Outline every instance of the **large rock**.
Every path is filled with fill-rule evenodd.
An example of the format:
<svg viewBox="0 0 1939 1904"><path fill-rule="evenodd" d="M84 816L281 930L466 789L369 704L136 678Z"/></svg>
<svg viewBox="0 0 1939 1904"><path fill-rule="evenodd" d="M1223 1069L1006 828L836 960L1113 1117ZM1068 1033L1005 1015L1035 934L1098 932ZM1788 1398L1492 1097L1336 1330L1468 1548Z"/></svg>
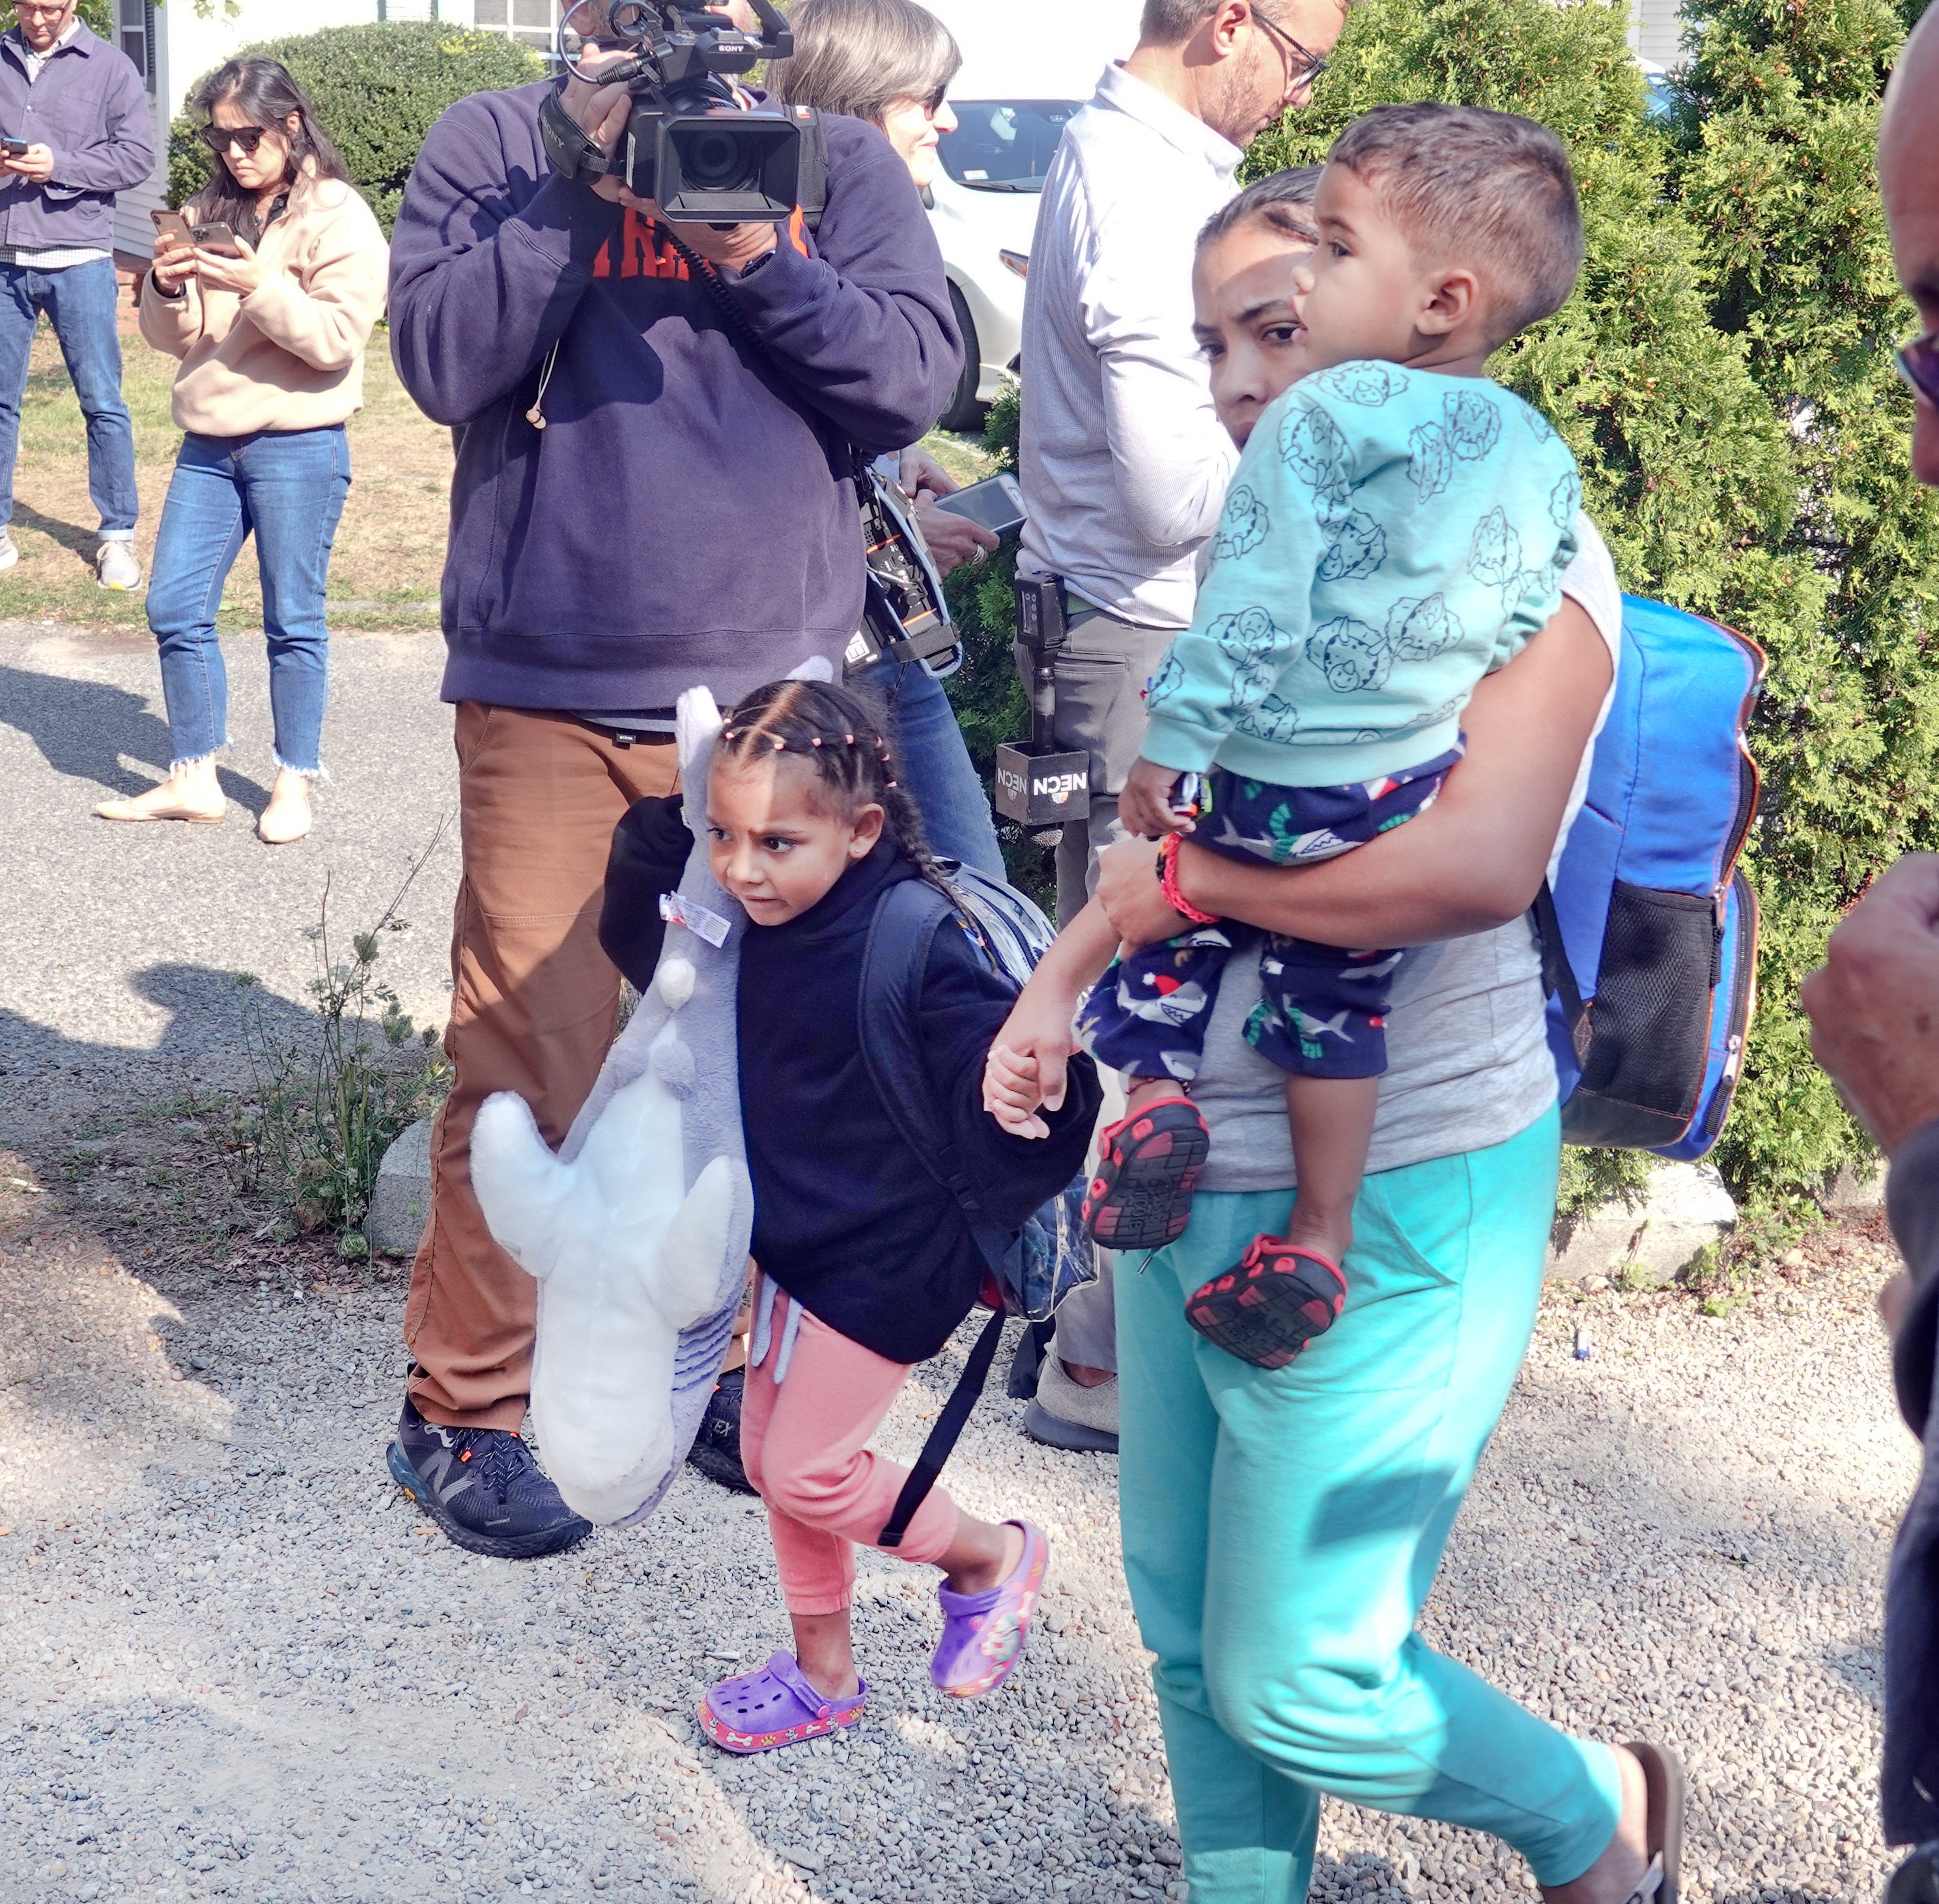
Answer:
<svg viewBox="0 0 1939 1904"><path fill-rule="evenodd" d="M364 1231L373 1251L397 1257L415 1255L430 1211L430 1141L433 1120L428 1117L411 1124L394 1141L384 1156Z"/></svg>
<svg viewBox="0 0 1939 1904"><path fill-rule="evenodd" d="M1862 1217L1880 1208L1883 1202L1886 1171L1883 1159L1874 1159L1855 1166L1849 1163L1843 1164L1820 1202L1828 1214L1836 1217Z"/></svg>
<svg viewBox="0 0 1939 1904"><path fill-rule="evenodd" d="M1708 1165L1678 1163L1660 1165L1652 1172L1646 1201L1633 1209L1615 1203L1578 1222L1566 1251L1550 1252L1548 1272L1552 1277L1577 1282L1594 1275L1664 1285L1673 1281L1702 1251L1718 1243L1735 1227L1737 1209L1715 1169Z"/></svg>

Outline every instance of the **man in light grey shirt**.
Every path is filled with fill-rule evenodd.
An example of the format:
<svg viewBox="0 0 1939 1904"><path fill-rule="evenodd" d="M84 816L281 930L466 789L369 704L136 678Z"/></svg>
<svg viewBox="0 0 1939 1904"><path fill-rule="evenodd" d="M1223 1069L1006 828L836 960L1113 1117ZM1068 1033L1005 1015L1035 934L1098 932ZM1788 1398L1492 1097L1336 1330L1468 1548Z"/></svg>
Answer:
<svg viewBox="0 0 1939 1904"><path fill-rule="evenodd" d="M1245 146L1307 96L1344 20L1344 0L1146 0L1139 46L1128 60L1107 70L1094 98L1067 126L1046 181L1031 254L1024 317L1020 477L1027 510L1019 574L1064 580L1070 632L1055 662L1058 745L1091 755L1088 824L1068 827L1057 853L1059 922L1080 910L1095 877L1097 850L1118 835L1116 800L1143 734L1143 691L1167 642L1192 620L1197 552L1216 527L1237 452L1216 415L1192 327L1192 266L1199 228L1231 195ZM1106 1450L1116 1445L1116 1354L1109 1281L1076 1293L1060 1310L1057 1345L1027 1421L1032 1434L1057 1446ZM1018 663L1027 686L1034 663L1020 647Z"/></svg>

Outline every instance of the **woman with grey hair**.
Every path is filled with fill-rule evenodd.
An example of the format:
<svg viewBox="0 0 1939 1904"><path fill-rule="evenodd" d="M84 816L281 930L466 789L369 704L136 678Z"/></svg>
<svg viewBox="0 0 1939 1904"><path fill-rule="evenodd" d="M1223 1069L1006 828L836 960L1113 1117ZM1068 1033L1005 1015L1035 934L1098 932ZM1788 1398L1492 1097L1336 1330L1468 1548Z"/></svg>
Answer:
<svg viewBox="0 0 1939 1904"><path fill-rule="evenodd" d="M925 190L938 175L939 139L957 124L945 94L961 63L961 53L946 25L914 0L799 0L788 14L796 51L770 66L765 84L778 100L866 120L881 129L908 167L917 189ZM849 682L879 701L895 733L905 779L921 812L933 849L999 879L1006 876L986 796L941 683L924 664L884 659L850 670ZM913 446L902 455L896 477L938 570L944 574L997 546L994 535L935 504L958 486L931 458Z"/></svg>

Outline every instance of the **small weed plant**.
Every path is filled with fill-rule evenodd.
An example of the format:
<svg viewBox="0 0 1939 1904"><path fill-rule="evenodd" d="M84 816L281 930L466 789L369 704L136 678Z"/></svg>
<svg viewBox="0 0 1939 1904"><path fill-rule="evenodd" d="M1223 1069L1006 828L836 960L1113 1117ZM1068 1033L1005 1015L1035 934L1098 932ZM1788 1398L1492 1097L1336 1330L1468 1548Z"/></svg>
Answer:
<svg viewBox="0 0 1939 1904"><path fill-rule="evenodd" d="M327 1228L338 1233L339 1252L348 1258L368 1254L361 1230L385 1150L408 1126L434 1109L449 1088L450 1071L432 1028L418 1028L377 970L386 938L410 929L400 911L411 886L442 836L442 825L376 924L351 936L349 957L339 958L330 929L329 881L326 879L317 925L309 930L318 969L309 988L318 1010L315 1025L294 1035L279 1028L268 993L253 975L238 979L252 1083L248 1099L234 1112L229 1142L231 1172L240 1194L273 1205L284 1238Z"/></svg>

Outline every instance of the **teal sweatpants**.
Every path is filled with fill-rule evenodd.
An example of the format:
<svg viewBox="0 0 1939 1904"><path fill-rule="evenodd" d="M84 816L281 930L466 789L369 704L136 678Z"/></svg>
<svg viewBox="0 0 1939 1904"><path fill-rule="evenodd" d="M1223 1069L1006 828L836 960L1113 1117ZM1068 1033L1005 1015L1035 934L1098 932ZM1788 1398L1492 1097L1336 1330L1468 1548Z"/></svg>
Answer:
<svg viewBox="0 0 1939 1904"><path fill-rule="evenodd" d="M1505 1144L1368 1177L1357 1203L1344 1310L1330 1330L1283 1370L1258 1369L1204 1341L1184 1320L1186 1296L1235 1262L1254 1235L1283 1233L1292 1194L1200 1194L1186 1234L1137 1273L1127 1261L1117 1276L1124 1558L1145 1646L1150 1649L1193 1904L1299 1904L1308 1889L1321 1792L1388 1811L1438 1819L1495 1835L1523 1852L1542 1884L1572 1881L1597 1860L1613 1835L1621 1807L1618 1765L1607 1747L1568 1737L1425 1644L1414 1630L1454 1518L1530 1341L1554 1206L1560 1137L1554 1113Z"/></svg>

